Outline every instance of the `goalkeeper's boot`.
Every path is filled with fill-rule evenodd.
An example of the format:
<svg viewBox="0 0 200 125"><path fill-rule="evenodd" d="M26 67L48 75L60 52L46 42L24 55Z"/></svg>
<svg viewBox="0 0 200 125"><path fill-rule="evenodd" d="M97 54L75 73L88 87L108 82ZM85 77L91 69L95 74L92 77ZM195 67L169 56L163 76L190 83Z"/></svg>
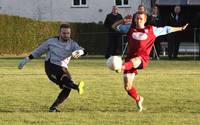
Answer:
<svg viewBox="0 0 200 125"><path fill-rule="evenodd" d="M144 99L142 96L139 96L140 99L137 103L137 108L138 112L142 112L143 108L143 104L142 106Z"/></svg>
<svg viewBox="0 0 200 125"><path fill-rule="evenodd" d="M84 82L82 81L80 81L78 85L78 92L81 96L84 92Z"/></svg>
<svg viewBox="0 0 200 125"><path fill-rule="evenodd" d="M55 108L50 107L49 110L49 112L59 112L61 111Z"/></svg>

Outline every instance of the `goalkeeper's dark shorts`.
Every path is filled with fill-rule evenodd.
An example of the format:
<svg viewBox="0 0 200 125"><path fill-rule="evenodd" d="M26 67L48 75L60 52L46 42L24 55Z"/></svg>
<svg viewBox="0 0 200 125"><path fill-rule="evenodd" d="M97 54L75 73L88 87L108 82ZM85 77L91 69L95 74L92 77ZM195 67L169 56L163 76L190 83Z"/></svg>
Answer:
<svg viewBox="0 0 200 125"><path fill-rule="evenodd" d="M49 79L53 82L60 86L61 89L62 87L62 82L63 84L62 80L64 75L66 79L67 76L68 80L66 81L72 82L70 73L68 72L67 68L62 67L58 65L54 64L49 61L45 61L45 71Z"/></svg>

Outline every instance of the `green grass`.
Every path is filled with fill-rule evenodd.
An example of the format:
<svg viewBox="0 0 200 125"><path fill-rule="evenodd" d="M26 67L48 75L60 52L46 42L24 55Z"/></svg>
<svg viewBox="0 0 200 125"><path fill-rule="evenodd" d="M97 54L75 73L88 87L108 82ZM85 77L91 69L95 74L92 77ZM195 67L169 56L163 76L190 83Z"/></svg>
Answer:
<svg viewBox="0 0 200 125"><path fill-rule="evenodd" d="M138 77L137 75L134 84L137 88L140 95L144 96L145 99L144 104L147 109L141 113L136 112L134 102L126 93L123 88L122 78L122 74L117 74L109 70L105 66L105 59L90 59L72 60L69 66L73 79L77 82L81 80L85 81L86 86L84 95L80 96L76 91L72 91L69 98L58 108L63 112L59 113L51 113L47 112L49 107L56 97L59 91L59 88L48 80L44 72L42 59L33 60L25 66L24 70L18 70L16 67L21 58L0 58L0 125L81 125L200 125L200 76L200 62L187 60L171 61L164 60L158 61L152 61L147 69L140 71Z"/></svg>

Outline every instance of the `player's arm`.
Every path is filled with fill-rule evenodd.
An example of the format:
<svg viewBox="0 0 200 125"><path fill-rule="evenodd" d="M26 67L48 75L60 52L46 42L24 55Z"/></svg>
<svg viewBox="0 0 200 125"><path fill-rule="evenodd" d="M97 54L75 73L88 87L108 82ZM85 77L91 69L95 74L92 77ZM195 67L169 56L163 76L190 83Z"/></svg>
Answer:
<svg viewBox="0 0 200 125"><path fill-rule="evenodd" d="M26 63L28 63L32 58L33 60L33 57L30 53L30 55L26 57L21 61L20 62L18 65L18 69L22 69Z"/></svg>
<svg viewBox="0 0 200 125"><path fill-rule="evenodd" d="M87 55L87 51L84 49L79 49L72 52L72 57L77 59L78 58L81 56L83 56Z"/></svg>
<svg viewBox="0 0 200 125"><path fill-rule="evenodd" d="M181 27L172 27L172 32L182 31L186 29L188 25L188 23L183 26Z"/></svg>
<svg viewBox="0 0 200 125"><path fill-rule="evenodd" d="M75 42L74 41L73 48L74 48L72 53L72 57L77 59L78 58L81 56L84 56L88 54L88 53L85 49L81 47Z"/></svg>
<svg viewBox="0 0 200 125"><path fill-rule="evenodd" d="M185 30L188 25L187 23L186 25L185 25L181 27L173 27L169 26L161 27L154 27L153 25L153 31L155 36L157 37L158 36L165 35L169 33L180 31L181 31Z"/></svg>
<svg viewBox="0 0 200 125"><path fill-rule="evenodd" d="M31 60L37 57L39 57L48 50L48 41L47 41L43 43L37 48L28 56L26 57L21 61L20 62L18 65L18 69L22 69L26 63L27 63Z"/></svg>

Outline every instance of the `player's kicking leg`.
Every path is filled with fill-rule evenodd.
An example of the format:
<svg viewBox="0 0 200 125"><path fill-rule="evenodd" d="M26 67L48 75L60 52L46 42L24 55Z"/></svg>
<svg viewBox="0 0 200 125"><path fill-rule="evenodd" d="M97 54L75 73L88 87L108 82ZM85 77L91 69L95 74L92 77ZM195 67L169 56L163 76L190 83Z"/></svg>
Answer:
<svg viewBox="0 0 200 125"><path fill-rule="evenodd" d="M78 91L81 96L84 92L84 82L82 81L80 81L78 85Z"/></svg>
<svg viewBox="0 0 200 125"><path fill-rule="evenodd" d="M62 90L59 94L57 98L50 108L49 107L49 112L60 112L57 108L59 104L61 104L69 95L71 91L71 89L65 89L67 88L63 89Z"/></svg>
<svg viewBox="0 0 200 125"><path fill-rule="evenodd" d="M64 83L62 86L59 86L63 89L62 90L59 94L57 98L50 108L49 107L49 112L60 112L57 108L69 95L71 91L71 88L75 89L80 93L78 94L82 95L84 91L84 82L82 81L77 85L73 84L70 86L68 85L67 87Z"/></svg>
<svg viewBox="0 0 200 125"><path fill-rule="evenodd" d="M78 91L80 95L82 95L84 91L84 83L82 80L78 85L73 82L70 74L67 70L68 69L63 69L62 67L52 64L48 62L45 62L45 71L47 75L50 80L58 85L59 85L62 90L59 94L57 98L49 109L49 112L59 112L59 110L57 110L57 107L69 96L71 89L77 90Z"/></svg>
<svg viewBox="0 0 200 125"><path fill-rule="evenodd" d="M131 70L133 68L137 69L141 64L142 62L140 58L141 57L135 57L129 60L125 60L125 62L121 67L120 69L114 70L118 73L119 73L125 70Z"/></svg>
<svg viewBox="0 0 200 125"><path fill-rule="evenodd" d="M60 87L63 88L67 88L77 90L80 95L82 95L84 92L84 82L82 81L80 81L78 85L74 83L75 82L70 79L72 78L67 76L67 75L63 75L65 76L61 77L61 83Z"/></svg>

